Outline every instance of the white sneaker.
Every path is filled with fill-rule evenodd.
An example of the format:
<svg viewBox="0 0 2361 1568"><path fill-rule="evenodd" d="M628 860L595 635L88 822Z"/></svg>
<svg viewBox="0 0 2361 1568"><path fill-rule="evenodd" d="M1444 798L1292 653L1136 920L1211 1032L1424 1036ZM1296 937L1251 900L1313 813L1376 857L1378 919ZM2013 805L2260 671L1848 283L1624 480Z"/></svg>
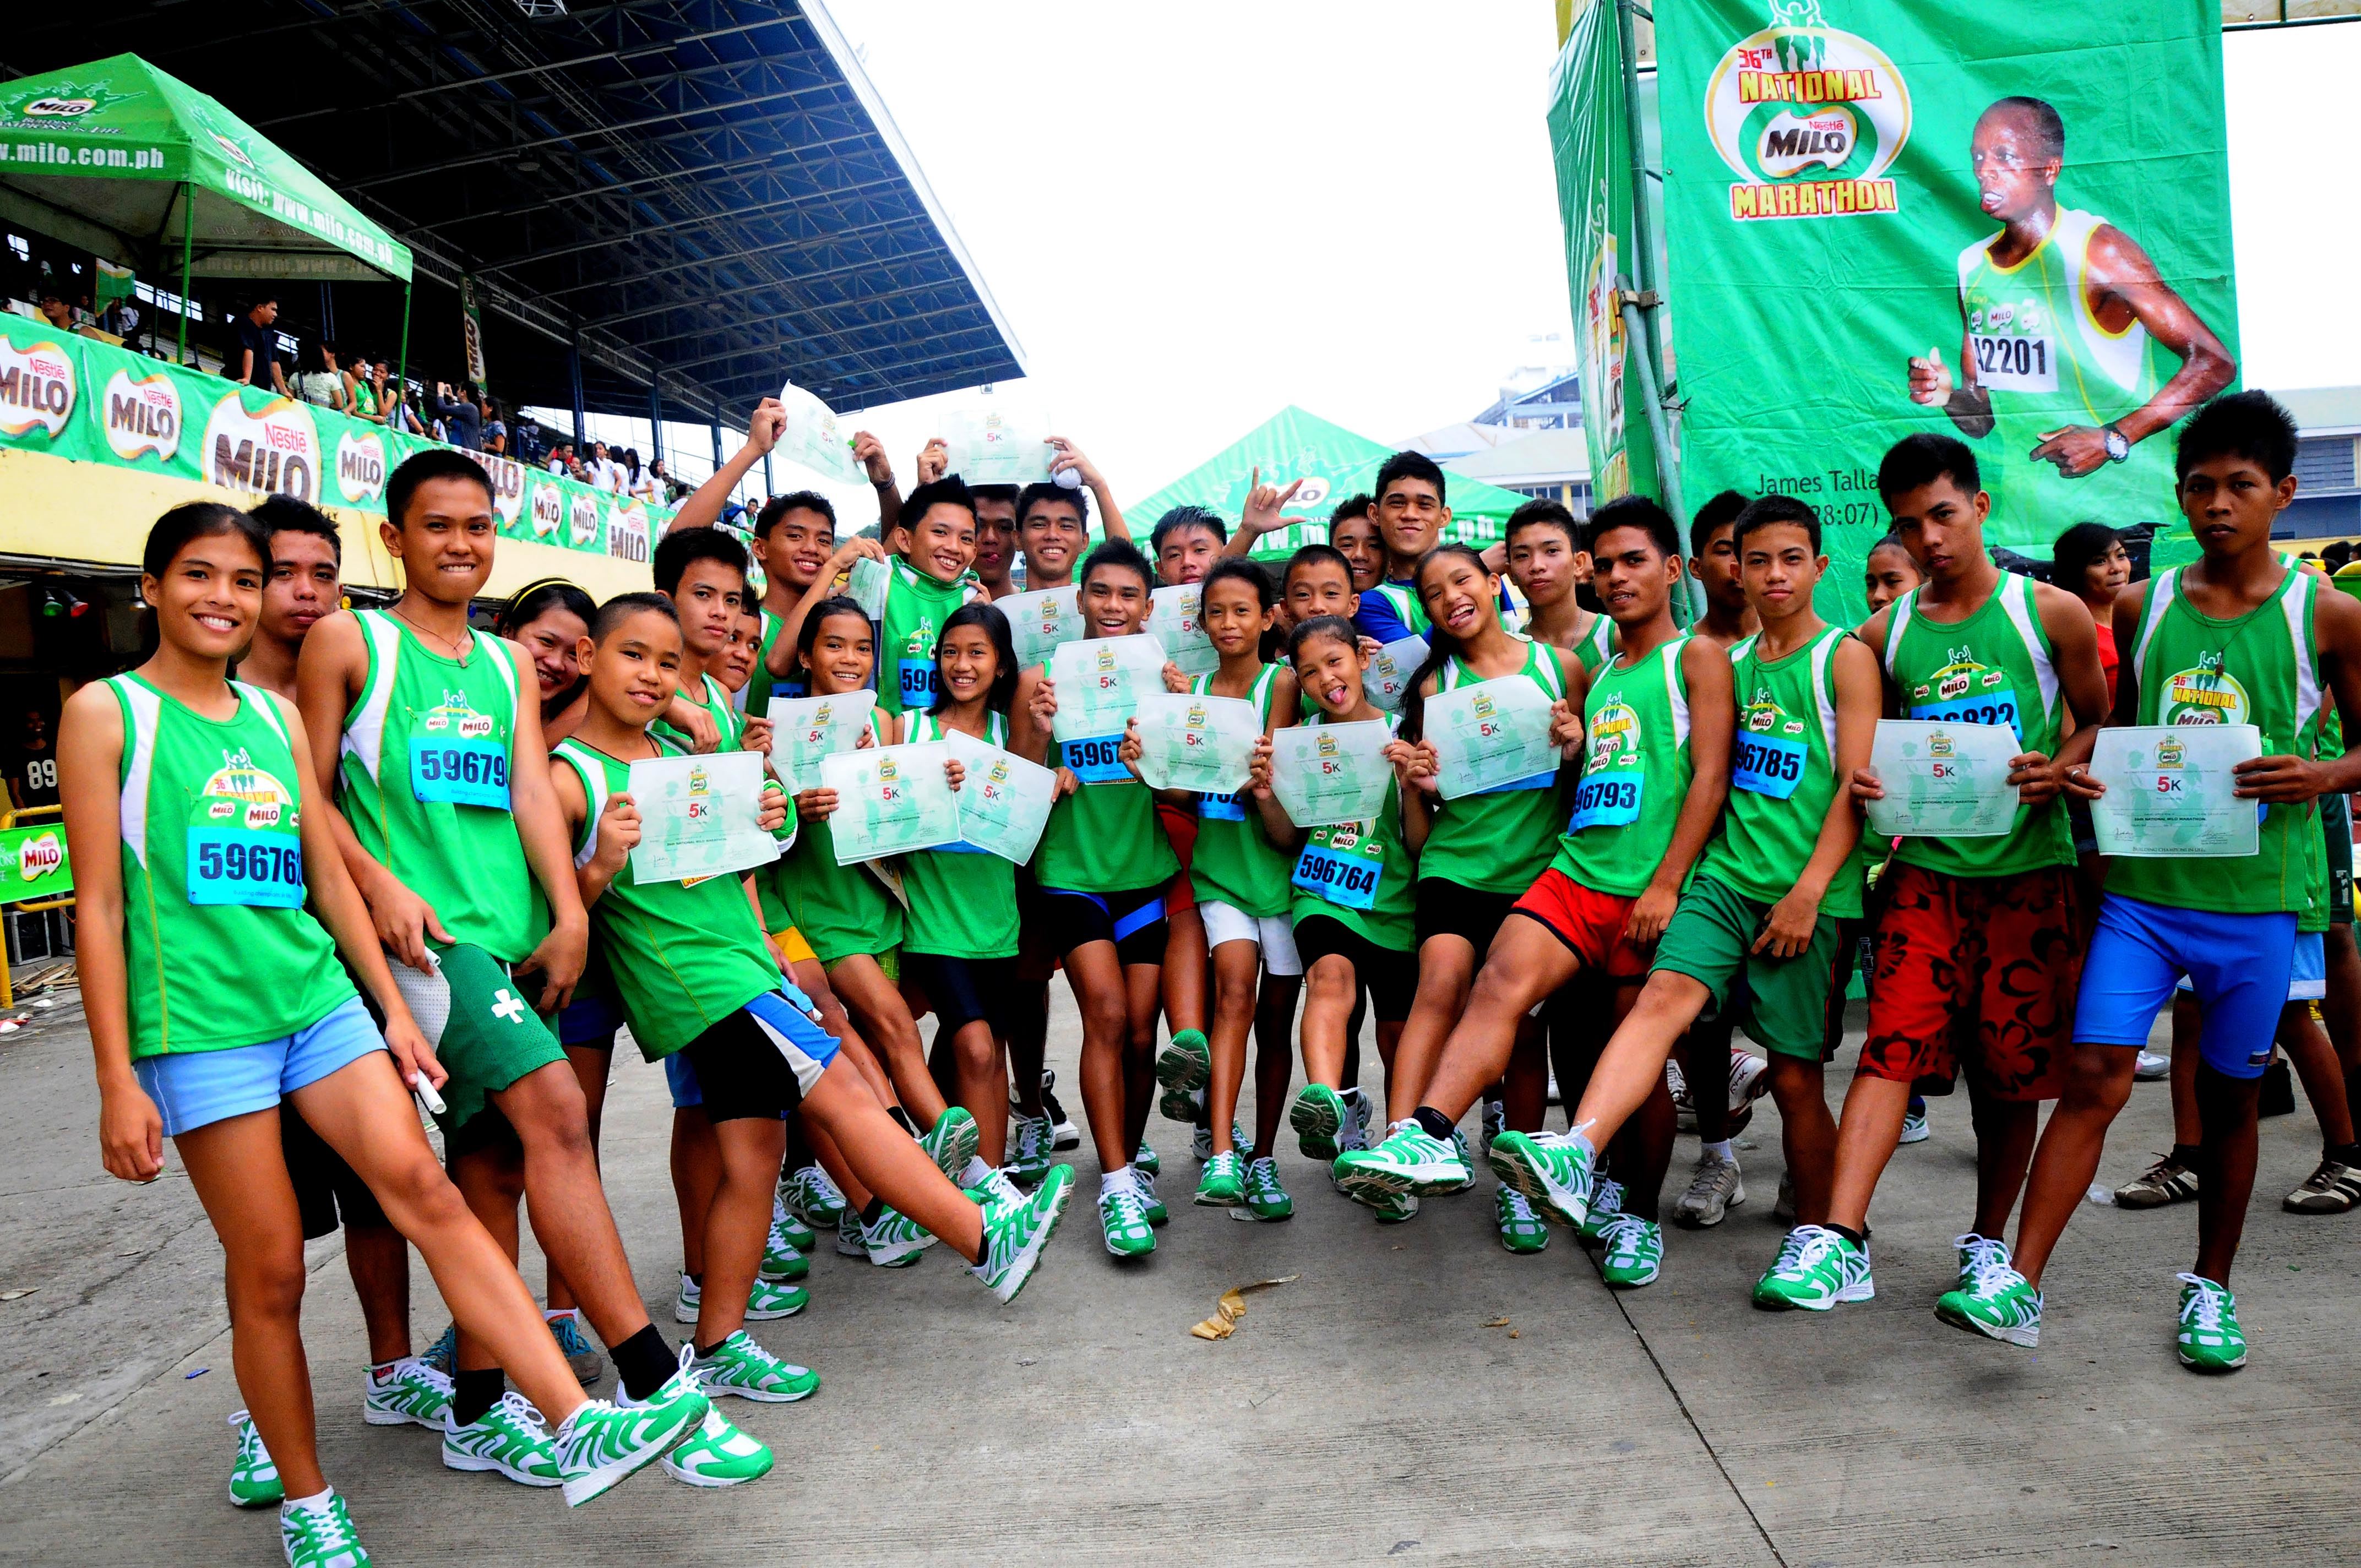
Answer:
<svg viewBox="0 0 2361 1568"><path fill-rule="evenodd" d="M1725 1218L1727 1210L1744 1201L1746 1195L1738 1161L1704 1153L1700 1156L1688 1186L1675 1204L1675 1222L1687 1227L1703 1228L1718 1224Z"/></svg>
<svg viewBox="0 0 2361 1568"><path fill-rule="evenodd" d="M1337 1140L1339 1154L1375 1147L1368 1135L1374 1113L1369 1095L1356 1087L1341 1094L1348 1114L1345 1125L1340 1130Z"/></svg>
<svg viewBox="0 0 2361 1568"><path fill-rule="evenodd" d="M1684 1071L1677 1056L1667 1057L1664 1071L1666 1085L1676 1110L1676 1128L1679 1132L1695 1133L1697 1125L1695 1109Z"/></svg>
<svg viewBox="0 0 2361 1568"><path fill-rule="evenodd" d="M1728 1110L1734 1115L1768 1091L1767 1059L1733 1047L1730 1066Z"/></svg>
<svg viewBox="0 0 2361 1568"><path fill-rule="evenodd" d="M1505 1125L1505 1110L1502 1101L1487 1099L1483 1102L1479 1127L1479 1157L1488 1157L1493 1140Z"/></svg>
<svg viewBox="0 0 2361 1568"><path fill-rule="evenodd" d="M2136 1059L2135 1079L2139 1081L2152 1081L2169 1078L2172 1058L2168 1055L2143 1048L2137 1052Z"/></svg>

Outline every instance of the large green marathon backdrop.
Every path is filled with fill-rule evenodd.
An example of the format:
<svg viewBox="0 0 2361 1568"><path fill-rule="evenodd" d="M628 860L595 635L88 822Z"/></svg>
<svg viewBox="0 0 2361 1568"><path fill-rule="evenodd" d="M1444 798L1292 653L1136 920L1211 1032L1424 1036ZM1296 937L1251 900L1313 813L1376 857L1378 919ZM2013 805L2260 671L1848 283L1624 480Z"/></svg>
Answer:
<svg viewBox="0 0 2361 1568"><path fill-rule="evenodd" d="M257 496L281 492L313 504L383 514L386 478L403 459L438 444L379 425L75 335L60 334L46 323L0 314L0 445L212 484ZM488 472L502 536L645 563L672 512L567 479L511 459L471 452Z"/></svg>
<svg viewBox="0 0 2361 1568"><path fill-rule="evenodd" d="M2087 0L2055 5L1993 0L1685 0L1656 28L1672 329L1676 335L1682 491L1691 507L1720 489L1797 494L1821 510L1833 562L1822 611L1851 622L1862 613L1859 561L1887 526L1873 475L1889 444L1913 431L1944 431L1969 442L1994 501L1988 541L2046 561L2057 534L2077 521L2158 525L2158 563L2191 553L2173 499L2169 427L2140 433L2141 411L2171 382L2192 401L2236 384L2237 334L2218 7L2209 0ZM2109 455L2108 427L2128 419L2141 435L2120 462Z"/></svg>

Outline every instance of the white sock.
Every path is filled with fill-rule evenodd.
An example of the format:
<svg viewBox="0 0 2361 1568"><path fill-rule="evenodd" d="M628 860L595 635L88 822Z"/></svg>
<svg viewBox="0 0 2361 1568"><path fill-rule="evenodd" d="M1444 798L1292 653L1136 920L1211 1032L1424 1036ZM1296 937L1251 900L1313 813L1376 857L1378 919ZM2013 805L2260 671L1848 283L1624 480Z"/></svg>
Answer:
<svg viewBox="0 0 2361 1568"><path fill-rule="evenodd" d="M545 1322L554 1322L561 1319L573 1318L579 1321L578 1309L567 1309L566 1310L544 1310L544 1315Z"/></svg>
<svg viewBox="0 0 2361 1568"><path fill-rule="evenodd" d="M1102 1172L1101 1192L1103 1196L1120 1188L1129 1187L1135 1184L1134 1168L1128 1166Z"/></svg>
<svg viewBox="0 0 2361 1568"><path fill-rule="evenodd" d="M335 1496L333 1487L328 1487L313 1496L302 1498L286 1498L281 1506L286 1509L303 1508L320 1512L327 1508Z"/></svg>
<svg viewBox="0 0 2361 1568"><path fill-rule="evenodd" d="M1564 1138L1570 1144L1575 1145L1593 1154L1595 1162L1598 1153L1596 1146L1589 1135L1589 1129L1595 1123L1586 1122L1569 1128Z"/></svg>
<svg viewBox="0 0 2361 1568"><path fill-rule="evenodd" d="M979 1156L971 1156L961 1176L960 1186L972 1187L989 1179L994 1168L982 1160Z"/></svg>
<svg viewBox="0 0 2361 1568"><path fill-rule="evenodd" d="M1728 1138L1718 1142L1708 1143L1703 1146L1703 1153L1719 1161L1735 1163L1732 1143Z"/></svg>

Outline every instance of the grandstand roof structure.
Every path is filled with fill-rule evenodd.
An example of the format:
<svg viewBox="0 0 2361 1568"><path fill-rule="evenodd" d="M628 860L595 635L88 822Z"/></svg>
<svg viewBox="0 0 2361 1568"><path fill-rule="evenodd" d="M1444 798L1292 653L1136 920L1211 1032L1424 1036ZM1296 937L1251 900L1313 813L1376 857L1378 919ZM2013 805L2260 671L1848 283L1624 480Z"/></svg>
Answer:
<svg viewBox="0 0 2361 1568"><path fill-rule="evenodd" d="M491 378L505 399L562 406L574 402L568 346L578 343L586 405L642 415L658 383L670 418L742 408L788 379L848 410L1022 376L1023 353L855 56L818 0L245 0L234 9L169 0L87 0L16 20L0 41L0 76L33 75L111 49L130 49L217 98L413 250L422 314L411 342L436 338L435 313L456 314L458 280L472 275L491 342Z"/></svg>

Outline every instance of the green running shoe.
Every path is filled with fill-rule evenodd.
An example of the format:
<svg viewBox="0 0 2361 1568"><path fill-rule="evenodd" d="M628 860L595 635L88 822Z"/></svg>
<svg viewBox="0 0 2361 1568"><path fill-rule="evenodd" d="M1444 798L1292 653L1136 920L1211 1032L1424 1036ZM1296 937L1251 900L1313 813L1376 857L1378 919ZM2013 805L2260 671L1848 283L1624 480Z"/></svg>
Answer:
<svg viewBox="0 0 2361 1568"><path fill-rule="evenodd" d="M1354 1199L1371 1211L1375 1219L1381 1224L1397 1224L1405 1223L1416 1217L1420 1207L1420 1201L1416 1194L1374 1191L1366 1196Z"/></svg>
<svg viewBox="0 0 2361 1568"><path fill-rule="evenodd" d="M758 1277L751 1289L744 1317L749 1321L774 1321L790 1317L801 1311L809 1304L808 1290L799 1286L780 1284Z"/></svg>
<svg viewBox="0 0 2361 1568"><path fill-rule="evenodd" d="M1160 1174L1160 1158L1153 1147L1143 1138L1133 1163L1135 1167L1144 1170L1151 1177Z"/></svg>
<svg viewBox="0 0 2361 1568"><path fill-rule="evenodd" d="M1239 1206L1245 1202L1244 1163L1236 1151L1215 1152L1203 1167L1192 1201L1197 1206L1229 1208Z"/></svg>
<svg viewBox="0 0 2361 1568"><path fill-rule="evenodd" d="M1048 1117L1030 1118L1018 1114L1012 1117L1008 1174L1019 1185L1029 1186L1042 1179L1054 1163L1054 1125Z"/></svg>
<svg viewBox="0 0 2361 1568"><path fill-rule="evenodd" d="M1455 1190L1466 1184L1469 1174L1459 1149L1453 1143L1429 1135L1414 1119L1399 1124L1376 1148L1340 1153L1330 1168L1337 1190L1356 1198L1364 1190L1419 1194Z"/></svg>
<svg viewBox="0 0 2361 1568"><path fill-rule="evenodd" d="M663 1468L673 1477L687 1485L704 1487L733 1486L761 1478L774 1468L774 1458L769 1447L736 1427L716 1409L708 1412L696 1433L663 1458Z"/></svg>
<svg viewBox="0 0 2361 1568"><path fill-rule="evenodd" d="M808 1369L774 1357L742 1329L734 1332L716 1346L697 1355L693 1369L698 1387L710 1398L733 1396L761 1402L795 1402L808 1397L819 1387L819 1377Z"/></svg>
<svg viewBox="0 0 2361 1568"><path fill-rule="evenodd" d="M784 1202L785 1182L774 1195L774 1229L778 1237L798 1251L809 1254L815 1250L817 1236L813 1228L804 1223Z"/></svg>
<svg viewBox="0 0 2361 1568"><path fill-rule="evenodd" d="M693 1350L684 1346L680 1371L668 1380L645 1402L624 1406L604 1400L588 1400L561 1424L554 1437L567 1506L578 1508L674 1448L702 1423L712 1406L692 1370L695 1361Z"/></svg>
<svg viewBox="0 0 2361 1568"><path fill-rule="evenodd" d="M1210 1052L1205 1036L1195 1028L1176 1031L1155 1062L1154 1070L1160 1088L1159 1112L1167 1119L1191 1124L1197 1120L1199 1102L1197 1093L1210 1083Z"/></svg>
<svg viewBox="0 0 2361 1568"><path fill-rule="evenodd" d="M1514 1255L1536 1254L1544 1250L1548 1241L1548 1227L1534 1212L1529 1201L1513 1189L1503 1186L1496 1189L1496 1226L1500 1245Z"/></svg>
<svg viewBox="0 0 2361 1568"><path fill-rule="evenodd" d="M1169 1211L1157 1191L1158 1171L1136 1164L1134 1168L1145 1218L1151 1226L1160 1226L1170 1222Z"/></svg>
<svg viewBox="0 0 2361 1568"><path fill-rule="evenodd" d="M1347 1110L1340 1093L1324 1084L1310 1083L1299 1095L1290 1112L1290 1124L1298 1135L1300 1151L1305 1158L1333 1163L1339 1156L1338 1135L1345 1124Z"/></svg>
<svg viewBox="0 0 2361 1568"><path fill-rule="evenodd" d="M466 1472L496 1472L522 1486L553 1488L562 1483L557 1452L539 1410L521 1395L510 1389L477 1420L461 1427L456 1423L456 1413L446 1418L440 1458L446 1468Z"/></svg>
<svg viewBox="0 0 2361 1568"><path fill-rule="evenodd" d="M229 1497L235 1507L255 1508L276 1506L285 1500L284 1489L276 1466L246 1409L239 1409L226 1418L237 1438L237 1453L229 1484Z"/></svg>
<svg viewBox="0 0 2361 1568"><path fill-rule="evenodd" d="M1624 1188L1610 1177L1595 1176L1586 1217L1577 1231L1584 1246L1603 1246L1606 1230L1620 1214Z"/></svg>
<svg viewBox="0 0 2361 1568"><path fill-rule="evenodd" d="M1276 1222L1290 1219L1293 1213L1291 1199L1281 1185L1274 1158L1267 1156L1248 1160L1243 1174L1244 1208L1257 1222Z"/></svg>
<svg viewBox="0 0 2361 1568"><path fill-rule="evenodd" d="M1138 1185L1137 1166L1117 1173L1114 1179L1104 1183L1097 1201L1106 1251L1118 1257L1137 1257L1153 1252L1157 1242L1147 1214L1146 1204Z"/></svg>
<svg viewBox="0 0 2361 1568"><path fill-rule="evenodd" d="M760 1278L766 1281L791 1282L803 1279L809 1274L809 1263L803 1245L789 1239L786 1227L795 1223L783 1206L774 1201L773 1221L760 1267Z"/></svg>
<svg viewBox="0 0 2361 1568"><path fill-rule="evenodd" d="M1013 1301L1029 1279L1063 1216L1071 1197L1075 1173L1070 1165L1054 1167L1033 1195L996 1199L985 1204L983 1215L983 1256L969 1272L984 1284L1003 1305Z"/></svg>
<svg viewBox="0 0 2361 1568"><path fill-rule="evenodd" d="M2177 1276L2184 1285L2180 1302L2176 1353L2182 1365L2202 1372L2226 1372L2242 1367L2247 1361L2247 1343L2237 1318L2234 1294L2223 1284L2189 1273Z"/></svg>
<svg viewBox="0 0 2361 1568"><path fill-rule="evenodd" d="M1774 1310L1799 1310L1824 1311L1841 1302L1857 1302L1875 1297L1868 1252L1834 1231L1807 1223L1790 1232L1776 1261L1753 1288L1752 1299L1755 1307Z"/></svg>
<svg viewBox="0 0 2361 1568"><path fill-rule="evenodd" d="M418 1358L407 1357L390 1365L381 1377L374 1369L365 1376L364 1417L366 1424L384 1426L409 1423L443 1431L454 1390L451 1380Z"/></svg>
<svg viewBox="0 0 2361 1568"><path fill-rule="evenodd" d="M367 1568L372 1560L360 1543L342 1495L331 1491L324 1505L282 1505L280 1523L282 1549L289 1568Z"/></svg>
<svg viewBox="0 0 2361 1568"><path fill-rule="evenodd" d="M456 1323L449 1323L441 1334L419 1359L427 1365L448 1378L453 1373L456 1358Z"/></svg>
<svg viewBox="0 0 2361 1568"><path fill-rule="evenodd" d="M1544 1220L1578 1229L1587 1215L1596 1154L1576 1134L1550 1138L1506 1129L1494 1139L1487 1161L1497 1178L1526 1197Z"/></svg>
<svg viewBox="0 0 2361 1568"><path fill-rule="evenodd" d="M906 1267L915 1265L939 1239L913 1221L889 1206L883 1208L875 1223L859 1227L863 1248L873 1265L888 1267Z"/></svg>
<svg viewBox="0 0 2361 1568"><path fill-rule="evenodd" d="M2010 1343L2030 1348L2037 1346L2044 1298L2013 1266L2007 1247L1998 1240L1973 1235L1957 1238L1961 1258L1960 1286L1938 1298L1935 1314L1948 1324Z"/></svg>
<svg viewBox="0 0 2361 1568"><path fill-rule="evenodd" d="M593 1386L603 1374L603 1362L598 1351L581 1331L579 1310L569 1310L554 1313L544 1312L544 1318L561 1351L567 1358L570 1369L583 1387Z"/></svg>
<svg viewBox="0 0 2361 1568"><path fill-rule="evenodd" d="M1465 1134L1455 1127L1450 1141L1460 1172L1455 1177L1446 1177L1444 1184L1433 1188L1432 1191L1437 1195L1463 1190L1472 1185L1473 1163Z"/></svg>
<svg viewBox="0 0 2361 1568"><path fill-rule="evenodd" d="M1619 1212L1600 1232L1604 1249L1599 1266L1604 1283L1613 1288L1635 1288L1653 1283L1660 1274L1663 1254L1663 1234L1660 1223Z"/></svg>
<svg viewBox="0 0 2361 1568"><path fill-rule="evenodd" d="M980 1134L973 1117L962 1106L948 1106L932 1128L917 1141L948 1179L956 1182L976 1153Z"/></svg>
<svg viewBox="0 0 2361 1568"><path fill-rule="evenodd" d="M816 1231L832 1227L845 1209L844 1198L824 1169L816 1163L796 1169L781 1185L779 1194L789 1212Z"/></svg>
<svg viewBox="0 0 2361 1568"><path fill-rule="evenodd" d="M1012 1179L1005 1168L994 1168L980 1180L964 1189L966 1195L981 1205L987 1206L995 1201L1016 1201L1023 1199L1024 1193Z"/></svg>

